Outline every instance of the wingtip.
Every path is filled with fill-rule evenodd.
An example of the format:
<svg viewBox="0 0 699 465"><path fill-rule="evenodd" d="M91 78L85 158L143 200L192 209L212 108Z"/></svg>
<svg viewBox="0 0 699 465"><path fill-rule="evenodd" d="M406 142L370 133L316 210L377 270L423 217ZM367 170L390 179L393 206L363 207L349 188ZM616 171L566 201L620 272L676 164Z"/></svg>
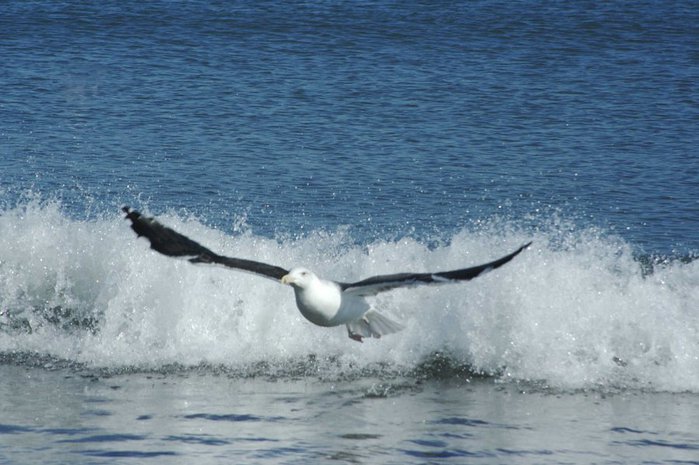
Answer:
<svg viewBox="0 0 699 465"><path fill-rule="evenodd" d="M141 216L139 212L135 210L133 210L128 206L123 206L121 210L125 213L125 220L131 221L131 229L136 233L137 237L144 237L142 230L137 226L137 222Z"/></svg>
<svg viewBox="0 0 699 465"><path fill-rule="evenodd" d="M135 220L139 218L141 215L138 211L130 209L132 208L128 206L124 206L120 209L125 213L125 219Z"/></svg>
<svg viewBox="0 0 699 465"><path fill-rule="evenodd" d="M513 257L519 254L529 247L533 242L534 241L529 241L516 250L511 256Z"/></svg>

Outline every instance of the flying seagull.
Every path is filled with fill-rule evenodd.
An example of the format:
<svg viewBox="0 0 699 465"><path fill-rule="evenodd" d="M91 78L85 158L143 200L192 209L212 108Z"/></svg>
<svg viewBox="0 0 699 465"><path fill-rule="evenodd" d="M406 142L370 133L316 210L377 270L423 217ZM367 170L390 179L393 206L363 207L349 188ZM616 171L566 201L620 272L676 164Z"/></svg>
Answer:
<svg viewBox="0 0 699 465"><path fill-rule="evenodd" d="M138 211L123 207L127 219L131 221L131 227L139 237L144 235L150 242L150 247L164 255L174 257L184 257L193 263L216 264L251 273L289 285L294 289L297 307L305 318L314 324L325 327L345 325L351 339L361 342L364 337L378 338L386 334L394 333L403 329L402 325L371 309L365 297L401 287L449 283L471 280L507 263L531 244L527 243L508 255L485 264L456 270L430 273L403 273L375 276L352 283L339 282L322 279L306 268L296 267L289 270L276 266L252 260L219 255L189 238L163 225L154 219L142 216Z"/></svg>

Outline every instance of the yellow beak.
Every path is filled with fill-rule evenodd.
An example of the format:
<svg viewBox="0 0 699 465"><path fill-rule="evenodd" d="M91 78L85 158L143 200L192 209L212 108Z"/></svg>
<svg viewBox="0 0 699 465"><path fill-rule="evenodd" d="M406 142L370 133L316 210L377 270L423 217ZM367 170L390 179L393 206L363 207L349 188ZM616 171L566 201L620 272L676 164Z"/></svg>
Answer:
<svg viewBox="0 0 699 465"><path fill-rule="evenodd" d="M284 284L289 284L293 283L293 278L288 274L286 275L284 275L281 279L281 283Z"/></svg>

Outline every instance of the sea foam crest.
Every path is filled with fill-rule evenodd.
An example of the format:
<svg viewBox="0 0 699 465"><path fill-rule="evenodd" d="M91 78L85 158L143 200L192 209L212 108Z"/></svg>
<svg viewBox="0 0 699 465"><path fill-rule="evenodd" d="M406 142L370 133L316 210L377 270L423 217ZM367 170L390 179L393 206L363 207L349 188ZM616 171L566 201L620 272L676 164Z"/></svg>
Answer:
<svg viewBox="0 0 699 465"><path fill-rule="evenodd" d="M292 288L252 275L168 258L149 250L146 239L137 239L119 213L88 221L70 220L55 203L28 202L22 206L5 209L0 216L0 353L35 352L98 367L157 367L169 364L211 364L238 368L263 363L282 364L309 359L333 359L323 370L356 370L375 365L411 370L438 352L479 372L506 380L535 381L559 388L620 387L699 392L699 262L669 261L647 274L628 243L591 229L579 230L556 221L536 230L522 230L511 223L495 221L476 230L465 229L435 246L409 238L356 245L343 233L312 233L296 238L272 239L251 233L229 234L172 214L158 219L223 254L260 260L288 267L303 264L326 278L347 281L398 271L439 271L480 264L508 253L530 239L535 243L509 264L466 283L398 290L381 294L372 300L374 306L407 326L402 332L360 344L348 339L344 328L319 328L304 320L295 307Z"/></svg>

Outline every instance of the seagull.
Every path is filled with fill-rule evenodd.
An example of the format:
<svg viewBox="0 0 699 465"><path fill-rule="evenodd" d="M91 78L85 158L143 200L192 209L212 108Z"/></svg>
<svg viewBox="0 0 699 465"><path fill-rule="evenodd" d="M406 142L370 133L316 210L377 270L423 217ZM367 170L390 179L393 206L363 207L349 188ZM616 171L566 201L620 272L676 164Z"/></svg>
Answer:
<svg viewBox="0 0 699 465"><path fill-rule="evenodd" d="M350 338L361 343L364 337L379 338L383 335L399 332L404 326L373 310L365 298L398 288L451 283L471 280L507 263L529 246L531 242L526 243L510 254L485 264L450 271L417 273L400 273L375 276L351 283L333 281L320 278L313 272L303 267L285 268L257 261L220 255L157 221L126 206L122 209L138 237L142 236L148 239L153 250L170 257L183 257L196 264L215 264L250 273L289 285L293 288L297 306L301 314L313 324L323 327L346 326Z"/></svg>

